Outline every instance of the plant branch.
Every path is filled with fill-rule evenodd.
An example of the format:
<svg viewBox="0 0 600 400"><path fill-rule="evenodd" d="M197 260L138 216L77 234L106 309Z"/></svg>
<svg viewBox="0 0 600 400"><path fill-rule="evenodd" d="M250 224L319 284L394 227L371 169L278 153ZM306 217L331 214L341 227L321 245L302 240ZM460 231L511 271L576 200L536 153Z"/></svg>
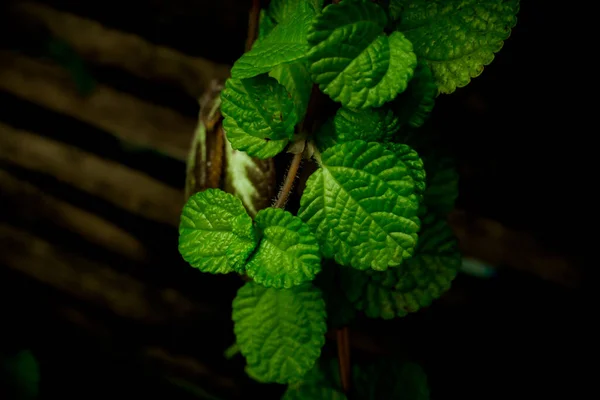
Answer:
<svg viewBox="0 0 600 400"><path fill-rule="evenodd" d="M336 334L337 338L337 344L338 358L340 374L340 378L342 386L344 393L349 393L351 384L350 357L350 348L349 331L348 327L344 327L337 330Z"/></svg>
<svg viewBox="0 0 600 400"><path fill-rule="evenodd" d="M303 157L304 151L302 151L295 154L291 162L288 170L286 176L284 183L278 197L275 203L274 207L279 208L284 208L290 193L292 189Z"/></svg>
<svg viewBox="0 0 600 400"><path fill-rule="evenodd" d="M258 35L258 30L260 14L260 0L252 0L252 7L249 13L248 30L245 48L245 52L250 50Z"/></svg>

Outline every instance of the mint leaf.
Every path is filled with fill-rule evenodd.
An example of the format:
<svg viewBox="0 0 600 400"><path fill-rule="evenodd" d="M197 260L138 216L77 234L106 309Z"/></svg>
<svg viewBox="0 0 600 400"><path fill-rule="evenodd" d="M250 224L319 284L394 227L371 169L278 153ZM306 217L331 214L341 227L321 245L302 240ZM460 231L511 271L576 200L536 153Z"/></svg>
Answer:
<svg viewBox="0 0 600 400"><path fill-rule="evenodd" d="M191 266L199 269L204 272L217 273L241 272L248 257L254 249L257 242L252 220L239 199L218 189L207 189L190 197L183 209L179 229L179 251L182 256Z"/></svg>
<svg viewBox="0 0 600 400"><path fill-rule="evenodd" d="M346 398L342 391L339 374L339 366L337 358L322 357L307 374L306 373L301 382L290 384L281 400L303 399L310 400L345 400Z"/></svg>
<svg viewBox="0 0 600 400"><path fill-rule="evenodd" d="M223 189L239 198L251 217L255 216L259 210L270 206L274 192L274 186L276 182L276 177L275 168L273 160L262 160L251 157L245 152L234 150L229 140L224 144L225 156L225 172L223 182Z"/></svg>
<svg viewBox="0 0 600 400"><path fill-rule="evenodd" d="M265 38L274 28L276 26L276 22L270 17L266 10L263 9L260 11L259 22L258 36L254 44L254 45Z"/></svg>
<svg viewBox="0 0 600 400"><path fill-rule="evenodd" d="M274 79L263 75L249 79L227 79L225 89L221 95L221 111L225 118L235 121L236 125L246 133L257 138L273 140L290 139L294 132L294 128L298 120L293 103L289 97L287 90Z"/></svg>
<svg viewBox="0 0 600 400"><path fill-rule="evenodd" d="M438 218L434 214L430 214L425 217L417 248L414 257L396 268L391 268L384 272L372 271L363 272L348 268L343 269L343 286L349 299L358 310L363 310L368 317L388 319L405 316L410 312L416 312L422 307L429 306L433 300L439 298L444 292L448 290L461 264L461 257L456 239L446 221Z"/></svg>
<svg viewBox="0 0 600 400"><path fill-rule="evenodd" d="M423 162L416 151L406 144L392 143L385 143L384 146L395 154L400 160L406 164L409 173L413 179L415 184L415 192L421 196L426 190L426 173Z"/></svg>
<svg viewBox="0 0 600 400"><path fill-rule="evenodd" d="M321 166L308 180L300 202L299 217L309 225L318 238L324 256L335 259L339 264L362 270L368 269L385 270L389 267L399 265L413 254L419 228L417 213L419 201L414 182L407 165L381 144L373 142L355 141L336 145L322 153Z"/></svg>
<svg viewBox="0 0 600 400"><path fill-rule="evenodd" d="M223 126L226 136L232 147L234 149L245 152L249 155L261 159L267 159L273 157L281 152L285 148L289 141L288 139L276 140L259 139L246 133L243 129L239 128L235 121L231 118L225 118L223 121Z"/></svg>
<svg viewBox="0 0 600 400"><path fill-rule="evenodd" d="M397 94L405 90L414 70L417 61L410 42L399 32L394 32L389 37L383 32L388 20L383 9L369 0L345 0L340 3L327 6L315 20L308 34L308 40L311 46L309 57L311 74L321 90L334 100L342 103L345 107L354 108L378 107L395 98Z"/></svg>
<svg viewBox="0 0 600 400"><path fill-rule="evenodd" d="M282 85L286 88L292 99L294 104L298 120L302 120L305 115L309 101L313 85L309 71L306 62L295 62L297 63L284 64L274 67L269 75L274 78Z"/></svg>
<svg viewBox="0 0 600 400"><path fill-rule="evenodd" d="M233 78L242 79L252 77L269 72L276 66L301 60L306 56L309 49L307 34L315 14L314 8L306 1L296 3L293 13L280 22L275 19L278 23L269 34L254 45L251 50L247 52L234 63L231 72Z"/></svg>
<svg viewBox="0 0 600 400"><path fill-rule="evenodd" d="M290 288L312 280L321 269L321 258L317 241L307 225L299 218L284 210L277 208L267 208L258 212L255 221L257 230L261 239L257 249L246 265L247 274L256 282L267 287L284 288Z"/></svg>
<svg viewBox="0 0 600 400"><path fill-rule="evenodd" d="M323 124L316 136L317 143L321 152L336 144L355 140L376 141L386 141L390 140L400 127L399 120L390 109L382 108L375 108L359 110L350 109L342 107L336 113L333 119Z"/></svg>
<svg viewBox="0 0 600 400"><path fill-rule="evenodd" d="M414 76L405 92L401 94L393 101L392 106L401 125L411 128L418 128L424 124L433 109L438 91L437 86L433 78L430 68L425 63L419 63L415 71Z"/></svg>
<svg viewBox="0 0 600 400"><path fill-rule="evenodd" d="M519 10L519 0L395 0L401 4L402 10L398 15L397 30L403 33L412 43L418 58L426 62L432 70L433 76L441 93L452 93L456 88L465 86L482 72L485 65L491 64L495 53L501 49L517 21L516 16Z"/></svg>
<svg viewBox="0 0 600 400"><path fill-rule="evenodd" d="M246 357L247 363L246 371L252 377L261 382L289 383L299 381L313 367L321 352L321 348L325 342L326 325L325 321L326 317L325 305L320 290L309 283L289 289L268 288L253 282L247 282L238 292L233 302L233 312L234 330L241 353Z"/></svg>
<svg viewBox="0 0 600 400"><path fill-rule="evenodd" d="M315 14L319 13L323 7L323 0L300 0L302 1L294 0L271 0L269 4L268 11L269 14L276 23L283 23L289 20L293 20L298 12L302 12L298 7L303 7L303 3L307 3Z"/></svg>
<svg viewBox="0 0 600 400"><path fill-rule="evenodd" d="M428 400L430 397L426 374L419 365L411 362L404 362L393 360L385 359L365 367L356 368L353 379L356 397L362 400L396 399L409 400Z"/></svg>

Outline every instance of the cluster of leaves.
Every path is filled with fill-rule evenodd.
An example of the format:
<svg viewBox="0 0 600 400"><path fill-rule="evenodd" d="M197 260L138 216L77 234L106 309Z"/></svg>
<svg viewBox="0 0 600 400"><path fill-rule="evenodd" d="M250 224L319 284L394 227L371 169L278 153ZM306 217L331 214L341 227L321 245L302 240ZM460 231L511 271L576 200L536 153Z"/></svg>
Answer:
<svg viewBox="0 0 600 400"><path fill-rule="evenodd" d="M451 159L436 147L426 121L439 93L450 93L475 78L494 57L515 24L519 0L346 0L326 6L323 0L274 0L261 13L259 39L234 65L220 98L224 132L232 148L257 159L269 159L289 147L312 157L319 167L307 180L297 216L278 208L248 209L243 191L232 194L211 188L192 195L182 212L179 249L184 259L194 267L209 273L239 273L249 278L233 300L233 317L238 347L247 360L247 373L258 381L291 385L286 398L344 398L315 391L331 390L309 376L319 358L327 329L349 323L358 309L369 317L386 319L403 316L427 306L449 288L461 262L455 239L445 219L456 199L458 178ZM304 124L315 87L337 104L337 111L322 123ZM359 398L374 398L370 393Z"/></svg>

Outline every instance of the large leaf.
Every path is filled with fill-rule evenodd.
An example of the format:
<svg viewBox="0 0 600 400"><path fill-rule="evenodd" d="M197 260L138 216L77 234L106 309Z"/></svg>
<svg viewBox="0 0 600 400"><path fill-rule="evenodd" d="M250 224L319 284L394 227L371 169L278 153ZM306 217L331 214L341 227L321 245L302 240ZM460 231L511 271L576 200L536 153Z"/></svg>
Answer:
<svg viewBox="0 0 600 400"><path fill-rule="evenodd" d="M376 141L386 141L390 140L400 127L399 121L392 111L386 108L380 108L357 110L342 107L337 111L335 116L324 124L316 135L316 139L320 150L323 151L336 144L355 140Z"/></svg>
<svg viewBox="0 0 600 400"><path fill-rule="evenodd" d="M358 309L363 310L368 317L388 319L405 316L410 312L416 312L422 307L430 305L432 301L448 290L461 264L461 258L456 239L446 221L429 214L424 221L417 250L413 258L396 268L391 268L384 272L372 271L363 272L348 268L343 270L343 286L349 299Z"/></svg>
<svg viewBox="0 0 600 400"><path fill-rule="evenodd" d="M394 32L389 37L383 32L387 22L385 11L378 5L368 0L345 0L340 3L327 6L316 19L308 35L308 39L311 46L309 57L313 79L319 86L321 90L335 100L350 108L378 107L395 98L397 94L405 90L414 70L417 61L410 42L399 32Z"/></svg>
<svg viewBox="0 0 600 400"><path fill-rule="evenodd" d="M430 69L425 63L419 63L415 71L414 76L409 85L406 91L401 94L393 101L392 106L397 116L400 125L404 127L413 128L418 128L424 124L433 109L438 90Z"/></svg>
<svg viewBox="0 0 600 400"><path fill-rule="evenodd" d="M233 149L229 141L225 141L225 174L223 182L223 189L239 198L242 202L251 217L254 217L258 211L269 206L275 193L276 182L275 167L273 159L263 160L251 157L247 153Z"/></svg>
<svg viewBox="0 0 600 400"><path fill-rule="evenodd" d="M266 36L254 44L251 50L246 53L235 62L231 71L232 77L239 79L249 78L269 72L276 66L301 60L306 57L309 47L307 40L307 34L316 12L309 2L302 1L294 3L294 10L282 21L278 21L275 16L275 22L279 22Z"/></svg>
<svg viewBox="0 0 600 400"><path fill-rule="evenodd" d="M396 3L397 29L405 35L412 43L419 60L426 62L432 70L437 85L441 93L451 93L458 87L466 86L472 78L476 77L483 71L484 67L492 62L495 53L501 49L517 21L516 16L519 10L519 0L391 0Z"/></svg>
<svg viewBox="0 0 600 400"><path fill-rule="evenodd" d="M310 75L306 61L279 65L272 69L269 75L274 78L282 85L286 88L294 103L298 120L302 120L305 115L311 94L313 84Z"/></svg>
<svg viewBox="0 0 600 400"><path fill-rule="evenodd" d="M254 249L257 242L252 220L239 199L218 189L207 189L190 197L183 209L179 229L179 250L183 258L192 266L204 272L217 273L241 272L248 257Z"/></svg>
<svg viewBox="0 0 600 400"><path fill-rule="evenodd" d="M284 210L277 208L266 208L258 213L255 219L255 223L260 239L259 246L248 261L246 268L247 273L255 282L268 287L283 288L290 288L312 280L321 269L321 257L317 241L310 229L301 219Z"/></svg>
<svg viewBox="0 0 600 400"><path fill-rule="evenodd" d="M325 341L326 325L326 315L325 306L320 290L309 283L289 289L268 288L253 282L247 282L238 292L233 302L233 312L234 330L240 350L247 360L247 373L256 380L263 382L290 383L299 381L314 365L320 354Z"/></svg>
<svg viewBox="0 0 600 400"><path fill-rule="evenodd" d="M416 243L419 224L416 217L419 204L419 198L409 167L384 146L374 142L354 141L336 145L324 152L320 161L321 167L309 178L300 202L301 206L298 214L314 231L321 245L321 250L326 257L335 259L339 264L363 270L368 269L385 270L389 267L399 265L406 259L412 256Z"/></svg>

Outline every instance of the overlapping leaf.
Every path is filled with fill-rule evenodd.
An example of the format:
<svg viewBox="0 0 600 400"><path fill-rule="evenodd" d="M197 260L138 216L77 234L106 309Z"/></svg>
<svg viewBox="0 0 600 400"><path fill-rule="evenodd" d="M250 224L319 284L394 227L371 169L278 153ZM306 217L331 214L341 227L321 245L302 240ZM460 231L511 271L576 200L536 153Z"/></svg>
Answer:
<svg viewBox="0 0 600 400"><path fill-rule="evenodd" d="M391 268L384 272L370 271L363 272L348 268L343 270L343 286L349 299L369 317L388 319L405 316L410 312L418 311L422 307L430 305L432 301L449 289L461 263L461 258L456 239L446 221L438 218L432 214L428 214L424 222L415 256L397 268Z"/></svg>
<svg viewBox="0 0 600 400"><path fill-rule="evenodd" d="M406 164L409 169L409 172L413 179L415 184L415 190L417 194L422 195L426 189L426 171L422 160L417 152L408 145L399 143L384 143L385 147L392 152L402 161Z"/></svg>
<svg viewBox="0 0 600 400"><path fill-rule="evenodd" d="M362 270L368 269L385 270L389 267L399 265L413 254L419 228L417 216L419 198L408 166L382 145L374 142L354 141L333 146L322 154L321 167L309 178L301 200L301 206L298 214L311 228L319 240L322 252L327 258L333 258L340 264Z"/></svg>
<svg viewBox="0 0 600 400"><path fill-rule="evenodd" d="M354 108L378 107L393 99L406 88L417 62L411 43L401 32L395 32L388 36L383 32L388 20L383 8L369 0L345 0L340 3L327 6L315 20L308 35L308 39L311 46L309 57L311 74L321 90L334 100L342 103L345 107Z"/></svg>
<svg viewBox="0 0 600 400"><path fill-rule="evenodd" d="M501 49L517 21L516 16L519 10L519 0L391 0L395 3L394 14L398 20L397 29L410 40L419 59L426 62L432 70L433 76L441 93L451 93L458 87L462 87L468 84L471 78L477 77L483 71L484 67L492 62L495 53Z"/></svg>
<svg viewBox="0 0 600 400"><path fill-rule="evenodd" d="M255 219L256 226L260 239L259 246L248 261L246 268L247 273L255 282L268 287L283 288L290 288L312 280L321 269L321 260L318 243L308 226L299 218L286 211L276 208L266 208L258 213Z"/></svg>
<svg viewBox="0 0 600 400"><path fill-rule="evenodd" d="M246 260L255 247L257 242L252 220L239 199L218 189L207 189L190 197L183 209L179 229L179 250L183 258L192 266L204 272L217 273L227 273L235 271L242 271Z"/></svg>
<svg viewBox="0 0 600 400"><path fill-rule="evenodd" d="M300 62L278 65L272 69L269 75L274 78L282 85L286 88L293 101L295 107L298 120L302 120L305 115L311 94L313 84L310 75L306 61L298 61Z"/></svg>
<svg viewBox="0 0 600 400"><path fill-rule="evenodd" d="M406 91L401 94L393 101L392 106L397 116L400 125L411 128L417 128L423 125L429 116L434 107L436 97L438 93L438 89L431 72L430 68L424 63L419 63L415 71L414 76L409 85Z"/></svg>
<svg viewBox="0 0 600 400"><path fill-rule="evenodd" d="M325 341L326 325L325 321L326 317L325 305L320 290L309 283L288 289L267 288L256 283L247 282L238 292L233 302L233 312L234 330L241 353L246 357L248 374L255 379L262 382L288 383L297 382L313 367L319 356Z"/></svg>

